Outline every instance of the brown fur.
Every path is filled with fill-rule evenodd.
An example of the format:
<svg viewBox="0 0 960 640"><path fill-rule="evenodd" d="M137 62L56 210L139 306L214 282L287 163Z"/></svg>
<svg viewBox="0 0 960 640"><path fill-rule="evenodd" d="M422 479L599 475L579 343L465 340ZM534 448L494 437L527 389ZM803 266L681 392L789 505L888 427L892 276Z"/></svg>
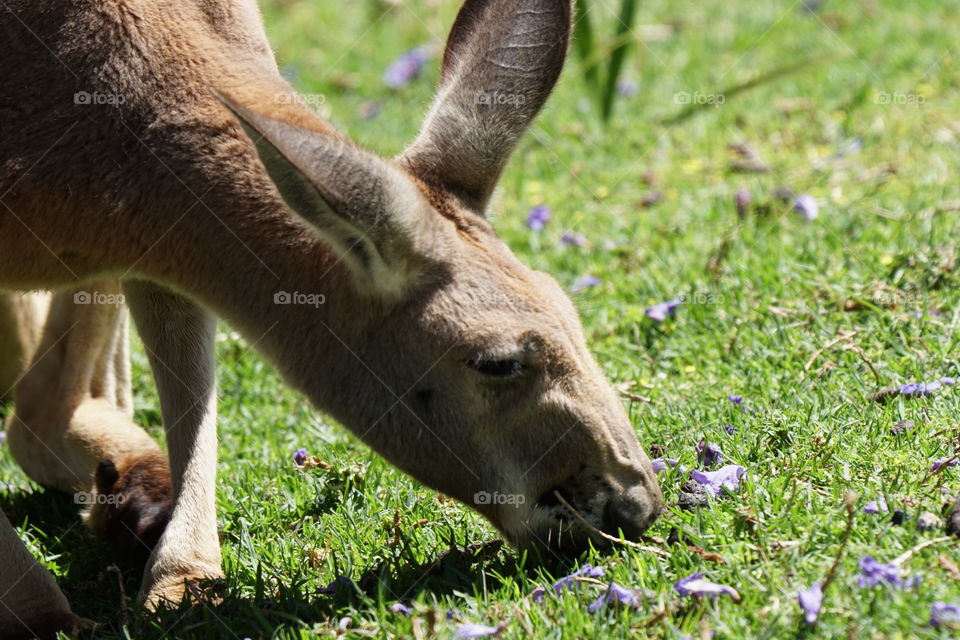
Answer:
<svg viewBox="0 0 960 640"><path fill-rule="evenodd" d="M277 367L287 381L400 469L477 509L517 544L572 548L605 543L549 498L558 488L592 526L634 537L658 516L663 502L656 480L617 395L588 351L575 309L553 278L522 266L483 218L490 194L513 148L546 100L563 64L570 27L570 0L467 0L451 34L438 93L420 135L398 159L382 159L348 141L295 99L276 69L254 5L250 0L8 0L9 10L0 13L0 55L9 62L0 112L0 231L0 287L64 288L92 278L120 278L157 379L168 436L174 505L166 531L148 563L142 592L150 603L179 598L185 577L216 576L220 572L214 503L216 452L212 313L228 322ZM72 339L57 357L75 362L80 384L51 365L23 380L24 411L10 436L12 452L33 477L54 487L88 486L97 460L117 460L119 494L157 498L142 472L156 467L129 462L126 455L155 451L118 401L103 400L82 364L112 352L86 343L116 345L109 318L92 309L64 309L51 316ZM518 375L499 380L470 364L485 360L519 363ZM324 295L323 305L277 305L275 296L281 291ZM77 105L76 92L124 97L117 105ZM70 388L53 403L40 403L42 386L53 379ZM522 104L477 101L478 92L522 96ZM485 491L524 499L518 506L476 500ZM156 526L146 514L132 514L134 528ZM83 332L62 318L94 318Z"/></svg>
<svg viewBox="0 0 960 640"><path fill-rule="evenodd" d="M148 452L130 456L116 463L102 460L95 473L95 490L90 508L85 515L88 527L111 547L114 561L123 568L142 568L159 540L169 520L173 505L170 472L166 455L160 452Z"/></svg>

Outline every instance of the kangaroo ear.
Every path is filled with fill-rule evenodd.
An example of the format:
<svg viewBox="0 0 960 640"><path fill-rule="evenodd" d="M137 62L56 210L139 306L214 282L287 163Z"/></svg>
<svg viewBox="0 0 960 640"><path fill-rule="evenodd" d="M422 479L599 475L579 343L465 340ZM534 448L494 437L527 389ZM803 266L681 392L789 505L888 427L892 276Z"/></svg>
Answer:
<svg viewBox="0 0 960 640"><path fill-rule="evenodd" d="M236 116L256 147L259 157L286 204L337 252L360 280L382 294L399 294L405 291L427 260L432 211L426 199L409 178L398 167L334 134L307 129L280 119L285 114L278 112L274 118L242 105L221 93L214 95Z"/></svg>
<svg viewBox="0 0 960 640"><path fill-rule="evenodd" d="M442 188L460 198L467 207L482 215L499 176L518 141L553 89L563 65L571 28L571 0L467 0L459 13L447 42L438 92L419 136L399 158L409 170L430 185Z"/></svg>

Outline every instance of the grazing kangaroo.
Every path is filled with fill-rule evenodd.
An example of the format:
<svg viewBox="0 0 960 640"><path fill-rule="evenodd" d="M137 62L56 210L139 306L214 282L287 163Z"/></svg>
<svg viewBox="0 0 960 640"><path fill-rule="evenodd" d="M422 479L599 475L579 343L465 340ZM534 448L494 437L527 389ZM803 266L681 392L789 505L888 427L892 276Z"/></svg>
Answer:
<svg viewBox="0 0 960 640"><path fill-rule="evenodd" d="M551 277L524 267L497 236L484 214L494 186L516 144L547 98L562 68L571 26L570 0L466 0L448 39L438 91L418 137L398 158L386 159L358 147L298 101L278 72L254 0L4 0L0 9L0 56L5 66L0 103L0 286L8 290L54 290L42 335L25 328L3 337L11 353L36 352L17 384L7 432L10 451L33 480L68 492L98 490L116 498L90 510L93 529L123 545L158 540L147 562L141 594L148 605L180 600L189 581L222 575L214 502L216 453L215 317L230 323L297 389L401 470L478 510L516 545L577 549L588 543L605 544L594 528L635 538L659 515L663 500L654 475L617 395L588 351L574 306ZM0 572L0 629L44 623L77 624L48 573L31 565L7 519L0 520L0 554L18 573ZM158 389L169 448L169 471L157 445L132 420L124 306L125 301L147 350ZM555 490L584 517L581 522L559 502ZM511 101L480 99L491 94L514 96Z"/></svg>

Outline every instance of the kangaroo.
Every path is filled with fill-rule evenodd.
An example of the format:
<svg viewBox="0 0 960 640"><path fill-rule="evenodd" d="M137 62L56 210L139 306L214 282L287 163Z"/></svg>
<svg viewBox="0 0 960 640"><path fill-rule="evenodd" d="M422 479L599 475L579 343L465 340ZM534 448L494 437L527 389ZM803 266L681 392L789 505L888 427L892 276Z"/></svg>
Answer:
<svg viewBox="0 0 960 640"><path fill-rule="evenodd" d="M9 450L31 479L57 489L135 496L118 511L96 505L88 515L94 529L124 545L157 540L146 563L140 597L149 606L181 599L188 582L222 575L215 514L216 394L214 347L216 317L226 321L275 366L288 383L401 470L482 513L513 545L572 550L608 543L597 531L636 539L661 512L663 501L653 471L615 391L588 350L575 308L551 276L525 268L497 236L486 214L491 194L514 148L549 96L564 64L572 21L571 0L466 0L456 18L443 55L440 83L419 135L397 158L385 158L359 147L302 104L278 71L254 0L5 0L0 15L0 57L5 63L0 112L0 286L9 291L55 290L30 366L17 382L7 430ZM0 552L19 559L17 574L0 573L0 624L80 623L43 569L31 570L9 521L0 518ZM157 444L132 420L126 339L127 307L142 339L155 377L168 444L168 469ZM582 517L574 517L555 495L560 494ZM297 304L305 295L324 304ZM481 99L506 94L514 100Z"/></svg>

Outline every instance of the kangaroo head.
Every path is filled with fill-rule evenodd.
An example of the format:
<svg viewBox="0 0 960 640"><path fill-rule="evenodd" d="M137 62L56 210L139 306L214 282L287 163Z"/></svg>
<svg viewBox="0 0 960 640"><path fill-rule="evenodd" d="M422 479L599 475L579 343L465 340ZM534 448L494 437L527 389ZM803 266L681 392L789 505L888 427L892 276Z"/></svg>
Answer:
<svg viewBox="0 0 960 640"><path fill-rule="evenodd" d="M228 97L222 99L240 119L283 199L339 256L352 273L357 293L368 298L371 318L356 318L356 323L376 326L348 346L364 363L355 365L397 393L386 399L386 411L364 409L373 402L360 401L340 419L403 470L480 511L516 544L578 549L588 541L604 544L555 497L558 493L594 528L636 538L662 510L662 497L654 475L618 397L589 353L574 306L551 276L525 268L497 237L484 215L488 201L508 157L554 87L565 57L571 22L570 0L468 0L460 11L447 44L438 93L418 138L397 159L381 159L319 126L303 126L302 120L243 106ZM344 393L360 394L343 381Z"/></svg>

